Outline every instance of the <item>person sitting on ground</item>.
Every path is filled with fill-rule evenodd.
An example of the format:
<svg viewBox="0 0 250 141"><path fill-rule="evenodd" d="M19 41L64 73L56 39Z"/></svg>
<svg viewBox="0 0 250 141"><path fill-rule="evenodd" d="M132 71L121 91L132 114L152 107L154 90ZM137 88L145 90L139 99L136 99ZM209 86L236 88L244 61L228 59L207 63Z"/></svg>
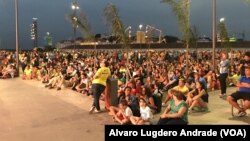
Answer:
<svg viewBox="0 0 250 141"><path fill-rule="evenodd" d="M212 92L214 90L220 89L220 85L219 78L218 79L219 75L220 74L217 75L215 71L212 71L212 81L211 88Z"/></svg>
<svg viewBox="0 0 250 141"><path fill-rule="evenodd" d="M89 95L89 91L88 87L89 89L89 84L90 80L88 78L86 73L82 73L80 77L81 81L80 79L80 83L76 86L76 91L80 93L82 93L88 95Z"/></svg>
<svg viewBox="0 0 250 141"><path fill-rule="evenodd" d="M2 78L3 74L4 67L2 66L0 66L0 78Z"/></svg>
<svg viewBox="0 0 250 141"><path fill-rule="evenodd" d="M233 87L234 86L235 86L240 78L240 72L238 71L234 71L234 73L233 71L229 77L229 86Z"/></svg>
<svg viewBox="0 0 250 141"><path fill-rule="evenodd" d="M49 68L48 66L47 73L43 78L42 76L42 83L49 83L49 80L53 78L53 76L54 78L56 73L57 75L56 70L53 66L50 66Z"/></svg>
<svg viewBox="0 0 250 141"><path fill-rule="evenodd" d="M239 110L238 116L241 117L245 116L246 114L246 110L250 108L250 64L247 65L249 66L245 66L245 76L242 76L238 82L237 82L236 86L238 87L238 91L237 91L229 96L227 97L227 101L234 107ZM241 108L237 102L238 99L242 99L244 102L243 106Z"/></svg>
<svg viewBox="0 0 250 141"><path fill-rule="evenodd" d="M53 71L52 77L53 76L49 81L50 82L46 85L44 86L47 87L50 89L53 89L63 78L63 76L60 69L56 69L54 73Z"/></svg>
<svg viewBox="0 0 250 141"><path fill-rule="evenodd" d="M23 81L24 80L28 80L32 79L32 70L30 66L31 65L27 65L22 76Z"/></svg>
<svg viewBox="0 0 250 141"><path fill-rule="evenodd" d="M178 124L187 125L188 123L188 106L186 102L183 99L184 96L183 96L182 92L172 89L170 91L172 99L171 99L169 104L163 113L163 115L162 113L158 122L158 125L169 125Z"/></svg>
<svg viewBox="0 0 250 141"><path fill-rule="evenodd" d="M37 74L37 79L38 81L42 80L42 78L46 76L48 73L48 72L45 66L42 66L41 69L38 69Z"/></svg>
<svg viewBox="0 0 250 141"><path fill-rule="evenodd" d="M14 65L8 65L8 66L4 72L3 71L2 77L3 79L7 78L11 78L9 77L14 78L15 77L16 69L15 70Z"/></svg>
<svg viewBox="0 0 250 141"><path fill-rule="evenodd" d="M114 113L113 119L114 121L120 123L122 125L130 123L130 117L134 115L133 114L132 111L128 105L127 101L124 99L119 103L118 110L118 111L115 115Z"/></svg>
<svg viewBox="0 0 250 141"><path fill-rule="evenodd" d="M61 90L62 86L66 87L64 88L71 87L72 90L74 90L74 87L79 83L79 79L78 74L76 74L68 80L62 79L59 80L56 86L57 86L57 90Z"/></svg>
<svg viewBox="0 0 250 141"><path fill-rule="evenodd" d="M150 121L153 117L153 115L150 108L148 107L145 99L144 98L140 98L139 102L140 108L140 115L141 115L140 117L136 116L132 116L131 115L130 120L133 125L143 125L149 123Z"/></svg>
<svg viewBox="0 0 250 141"><path fill-rule="evenodd" d="M185 85L185 80L182 78L180 78L179 81L178 86L176 86L173 88L171 89L179 91L185 96L184 99L185 101L186 99L186 97L189 91L188 87ZM168 90L168 94L165 99L163 103L162 104L164 107L166 105L168 101L172 98L171 95L172 95L170 90L169 92Z"/></svg>
<svg viewBox="0 0 250 141"><path fill-rule="evenodd" d="M143 88L142 86L142 92L140 96L140 98L143 98L146 102L146 103L151 110L153 114L157 113L157 107L154 102L153 96L151 90L148 86L144 86Z"/></svg>
<svg viewBox="0 0 250 141"><path fill-rule="evenodd" d="M208 107L207 102L208 104L208 96L207 92L206 92L204 87L201 82L196 82L196 88L188 93L188 97L186 101L186 102L189 106L189 112L192 112L193 108L196 107L200 108L199 112L200 111L206 111Z"/></svg>
<svg viewBox="0 0 250 141"><path fill-rule="evenodd" d="M127 101L128 105L131 109L133 113L133 115L138 116L139 116L139 107L138 98L132 95L131 94L131 87L127 87L129 86L125 87L124 92L125 93L121 92L121 94L118 99L119 103L124 99ZM110 110L109 115L115 115L117 113L118 109L118 107L112 106L108 109Z"/></svg>

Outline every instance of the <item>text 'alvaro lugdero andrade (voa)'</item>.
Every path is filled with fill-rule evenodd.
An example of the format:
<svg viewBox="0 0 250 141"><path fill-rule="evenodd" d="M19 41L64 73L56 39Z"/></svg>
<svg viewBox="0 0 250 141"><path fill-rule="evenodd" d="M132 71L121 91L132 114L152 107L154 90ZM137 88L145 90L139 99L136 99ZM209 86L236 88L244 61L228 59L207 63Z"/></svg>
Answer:
<svg viewBox="0 0 250 141"><path fill-rule="evenodd" d="M192 130L182 129L178 132L179 131L166 131L162 129L158 130L150 131L143 129L138 130L140 131L120 131L117 129L111 129L109 133L108 132L108 136L112 137L140 137L138 136L145 137L150 137L154 138L161 137L173 137L177 136L181 137L181 136L200 137L215 137L218 135L222 138L232 136L236 136L244 138L246 137L246 130L244 129L220 129L219 131L211 129L205 131L197 129Z"/></svg>

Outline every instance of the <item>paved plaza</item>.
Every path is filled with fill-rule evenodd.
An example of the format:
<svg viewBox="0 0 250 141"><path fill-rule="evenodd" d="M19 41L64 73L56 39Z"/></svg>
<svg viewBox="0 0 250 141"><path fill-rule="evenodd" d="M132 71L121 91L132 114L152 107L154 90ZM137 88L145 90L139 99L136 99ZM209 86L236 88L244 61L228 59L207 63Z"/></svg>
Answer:
<svg viewBox="0 0 250 141"><path fill-rule="evenodd" d="M79 94L69 89L65 89L58 91L54 89L50 90L44 87L42 83L34 80L28 80L24 81L19 78L13 78L15 79L0 80L0 126L1 124L0 133L0 137L1 141L84 141L100 141L104 140L104 124L114 124L107 112L103 111L102 113L90 115L88 114L88 110L92 102L92 97ZM205 113L192 113L189 117L190 124L250 124L250 111L248 111L248 116L240 118L232 118L231 113L231 107L225 100L218 97L219 91L210 92L209 103L209 112ZM229 94L236 90L235 88L228 88L228 94ZM159 116L159 115L154 116L156 122Z"/></svg>

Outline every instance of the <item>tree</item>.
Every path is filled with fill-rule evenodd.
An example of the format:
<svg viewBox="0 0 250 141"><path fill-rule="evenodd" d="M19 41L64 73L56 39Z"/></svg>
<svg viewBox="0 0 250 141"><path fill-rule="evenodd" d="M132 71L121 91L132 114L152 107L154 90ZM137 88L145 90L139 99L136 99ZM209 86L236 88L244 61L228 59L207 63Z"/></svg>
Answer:
<svg viewBox="0 0 250 141"><path fill-rule="evenodd" d="M77 27L77 28L85 38L92 41L94 38L94 37L91 31L91 26L88 19L87 15L83 12L80 12L79 16L72 14L74 13L66 15L66 19L71 23L73 27Z"/></svg>
<svg viewBox="0 0 250 141"><path fill-rule="evenodd" d="M199 36L199 32L196 26L192 26L190 29L190 44L192 47L196 47L197 49L197 42L199 37L197 36Z"/></svg>
<svg viewBox="0 0 250 141"><path fill-rule="evenodd" d="M198 52L197 43L199 36L198 38L199 33L197 27L196 26L192 26L190 30L190 44L191 46L196 48L196 57L198 63Z"/></svg>
<svg viewBox="0 0 250 141"><path fill-rule="evenodd" d="M114 4L110 3L104 8L104 18L108 27L109 27L113 35L115 35L115 37L119 37L118 38L122 44L121 43L122 48L126 50L127 58L126 57L127 61L126 66L127 70L126 77L126 81L128 81L129 76L129 72L127 66L129 62L128 58L129 52L129 38L125 31L124 25L123 24L120 18L118 10Z"/></svg>
<svg viewBox="0 0 250 141"><path fill-rule="evenodd" d="M105 7L104 12L104 18L106 22L107 26L108 26L112 33L116 38L117 36L121 43L122 41L122 46L124 49L128 49L129 47L129 39L127 34L126 34L124 26L119 16L119 14L118 10L115 5L114 5L110 3Z"/></svg>
<svg viewBox="0 0 250 141"><path fill-rule="evenodd" d="M219 32L221 43L221 47L225 48L227 51L230 51L229 39L227 29L224 21L221 21L218 26Z"/></svg>
<svg viewBox="0 0 250 141"><path fill-rule="evenodd" d="M182 38L186 47L186 68L188 68L188 59L189 53L190 35L190 19L189 21L190 15L190 0L163 0L160 2L168 4L172 9L173 13L176 15L178 22L180 31L182 34Z"/></svg>

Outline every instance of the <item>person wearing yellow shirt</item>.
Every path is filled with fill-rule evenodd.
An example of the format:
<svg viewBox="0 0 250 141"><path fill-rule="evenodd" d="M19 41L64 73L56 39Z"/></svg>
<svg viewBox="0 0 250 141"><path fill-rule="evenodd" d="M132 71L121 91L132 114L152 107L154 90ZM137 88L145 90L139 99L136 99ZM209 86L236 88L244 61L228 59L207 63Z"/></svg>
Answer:
<svg viewBox="0 0 250 141"><path fill-rule="evenodd" d="M22 77L23 80L28 80L32 79L32 68L29 66L31 65L27 65L24 71L24 73Z"/></svg>
<svg viewBox="0 0 250 141"><path fill-rule="evenodd" d="M180 78L177 86L176 86L171 89L181 92L183 95L183 99L186 100L187 95L189 91L188 87L185 85L185 80L182 78ZM170 90L169 92L168 90L168 94L166 98L163 102L162 104L164 107L171 98L172 98L171 95L172 95Z"/></svg>
<svg viewBox="0 0 250 141"><path fill-rule="evenodd" d="M101 95L104 91L106 87L106 83L109 76L111 76L111 72L109 68L108 69L109 63L106 61L101 61L100 64L100 68L99 68L94 76L94 78L92 82L92 91L94 99L93 102L91 109L89 111L90 114L94 112L98 113L100 112L100 108L99 101Z"/></svg>

